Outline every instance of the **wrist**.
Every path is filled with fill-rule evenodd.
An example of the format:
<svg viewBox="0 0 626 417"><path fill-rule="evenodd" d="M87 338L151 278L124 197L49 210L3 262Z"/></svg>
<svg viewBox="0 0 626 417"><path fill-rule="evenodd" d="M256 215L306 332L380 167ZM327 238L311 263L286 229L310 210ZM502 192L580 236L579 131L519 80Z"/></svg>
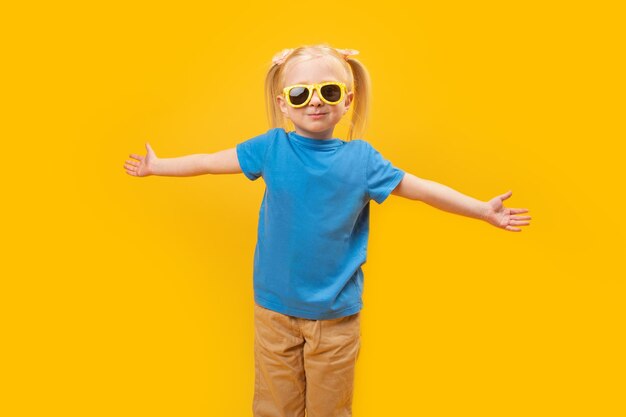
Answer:
<svg viewBox="0 0 626 417"><path fill-rule="evenodd" d="M162 163L161 159L155 157L151 162L148 168L148 172L147 175L160 175L160 172L162 172Z"/></svg>
<svg viewBox="0 0 626 417"><path fill-rule="evenodd" d="M484 221L489 222L490 212L490 207L488 203L486 202L481 202L481 204L479 208L479 219Z"/></svg>

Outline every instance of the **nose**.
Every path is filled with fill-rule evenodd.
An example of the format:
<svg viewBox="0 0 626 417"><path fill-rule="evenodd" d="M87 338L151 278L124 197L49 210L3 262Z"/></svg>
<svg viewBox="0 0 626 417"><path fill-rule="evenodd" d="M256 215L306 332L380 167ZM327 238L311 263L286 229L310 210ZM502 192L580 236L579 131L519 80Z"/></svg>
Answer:
<svg viewBox="0 0 626 417"><path fill-rule="evenodd" d="M310 100L309 105L315 106L319 106L323 104L324 104L322 100L319 97L316 90L314 89Z"/></svg>

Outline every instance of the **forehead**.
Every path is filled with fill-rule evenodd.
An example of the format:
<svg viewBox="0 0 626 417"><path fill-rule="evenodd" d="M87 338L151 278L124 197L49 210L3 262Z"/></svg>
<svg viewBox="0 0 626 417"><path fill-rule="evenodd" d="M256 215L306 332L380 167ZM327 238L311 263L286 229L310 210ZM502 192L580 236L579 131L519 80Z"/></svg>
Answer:
<svg viewBox="0 0 626 417"><path fill-rule="evenodd" d="M334 80L346 82L345 71L341 65L335 58L329 57L306 57L291 63L285 69L284 79L286 85L299 84L303 83L308 84Z"/></svg>

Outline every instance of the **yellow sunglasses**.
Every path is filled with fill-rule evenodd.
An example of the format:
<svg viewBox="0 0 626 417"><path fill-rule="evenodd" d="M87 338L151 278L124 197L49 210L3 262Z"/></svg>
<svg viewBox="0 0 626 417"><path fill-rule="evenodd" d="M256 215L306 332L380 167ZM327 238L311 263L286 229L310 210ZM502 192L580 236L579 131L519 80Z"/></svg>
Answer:
<svg viewBox="0 0 626 417"><path fill-rule="evenodd" d="M325 82L317 84L299 84L288 86L283 89L283 94L288 104L295 108L303 107L308 104L313 94L313 88L317 91L319 98L324 102L330 105L335 105L342 101L346 94L346 84L339 82Z"/></svg>

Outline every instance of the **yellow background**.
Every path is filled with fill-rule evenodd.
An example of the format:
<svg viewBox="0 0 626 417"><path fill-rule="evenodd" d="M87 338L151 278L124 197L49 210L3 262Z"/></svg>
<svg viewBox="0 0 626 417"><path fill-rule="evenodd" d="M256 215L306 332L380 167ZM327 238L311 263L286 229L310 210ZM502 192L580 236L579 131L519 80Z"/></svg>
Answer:
<svg viewBox="0 0 626 417"><path fill-rule="evenodd" d="M512 189L507 206L529 208L533 221L518 234L393 195L380 207L372 201L372 219L362 315L362 347L357 367L354 416L620 416L626 413L624 371L624 156L624 15L610 2L355 2L190 3L180 1L165 5L156 2L48 3L5 7L0 19L2 35L2 192L3 241L0 298L2 346L0 414L7 416L250 416L254 383L252 261L263 181L251 182L242 175L137 178L127 175L122 166L130 153L144 153L148 141L160 158L219 151L267 131L262 83L272 56L283 48L325 42L339 48L354 48L371 73L373 88L372 117L366 139L398 167L485 201Z"/></svg>

